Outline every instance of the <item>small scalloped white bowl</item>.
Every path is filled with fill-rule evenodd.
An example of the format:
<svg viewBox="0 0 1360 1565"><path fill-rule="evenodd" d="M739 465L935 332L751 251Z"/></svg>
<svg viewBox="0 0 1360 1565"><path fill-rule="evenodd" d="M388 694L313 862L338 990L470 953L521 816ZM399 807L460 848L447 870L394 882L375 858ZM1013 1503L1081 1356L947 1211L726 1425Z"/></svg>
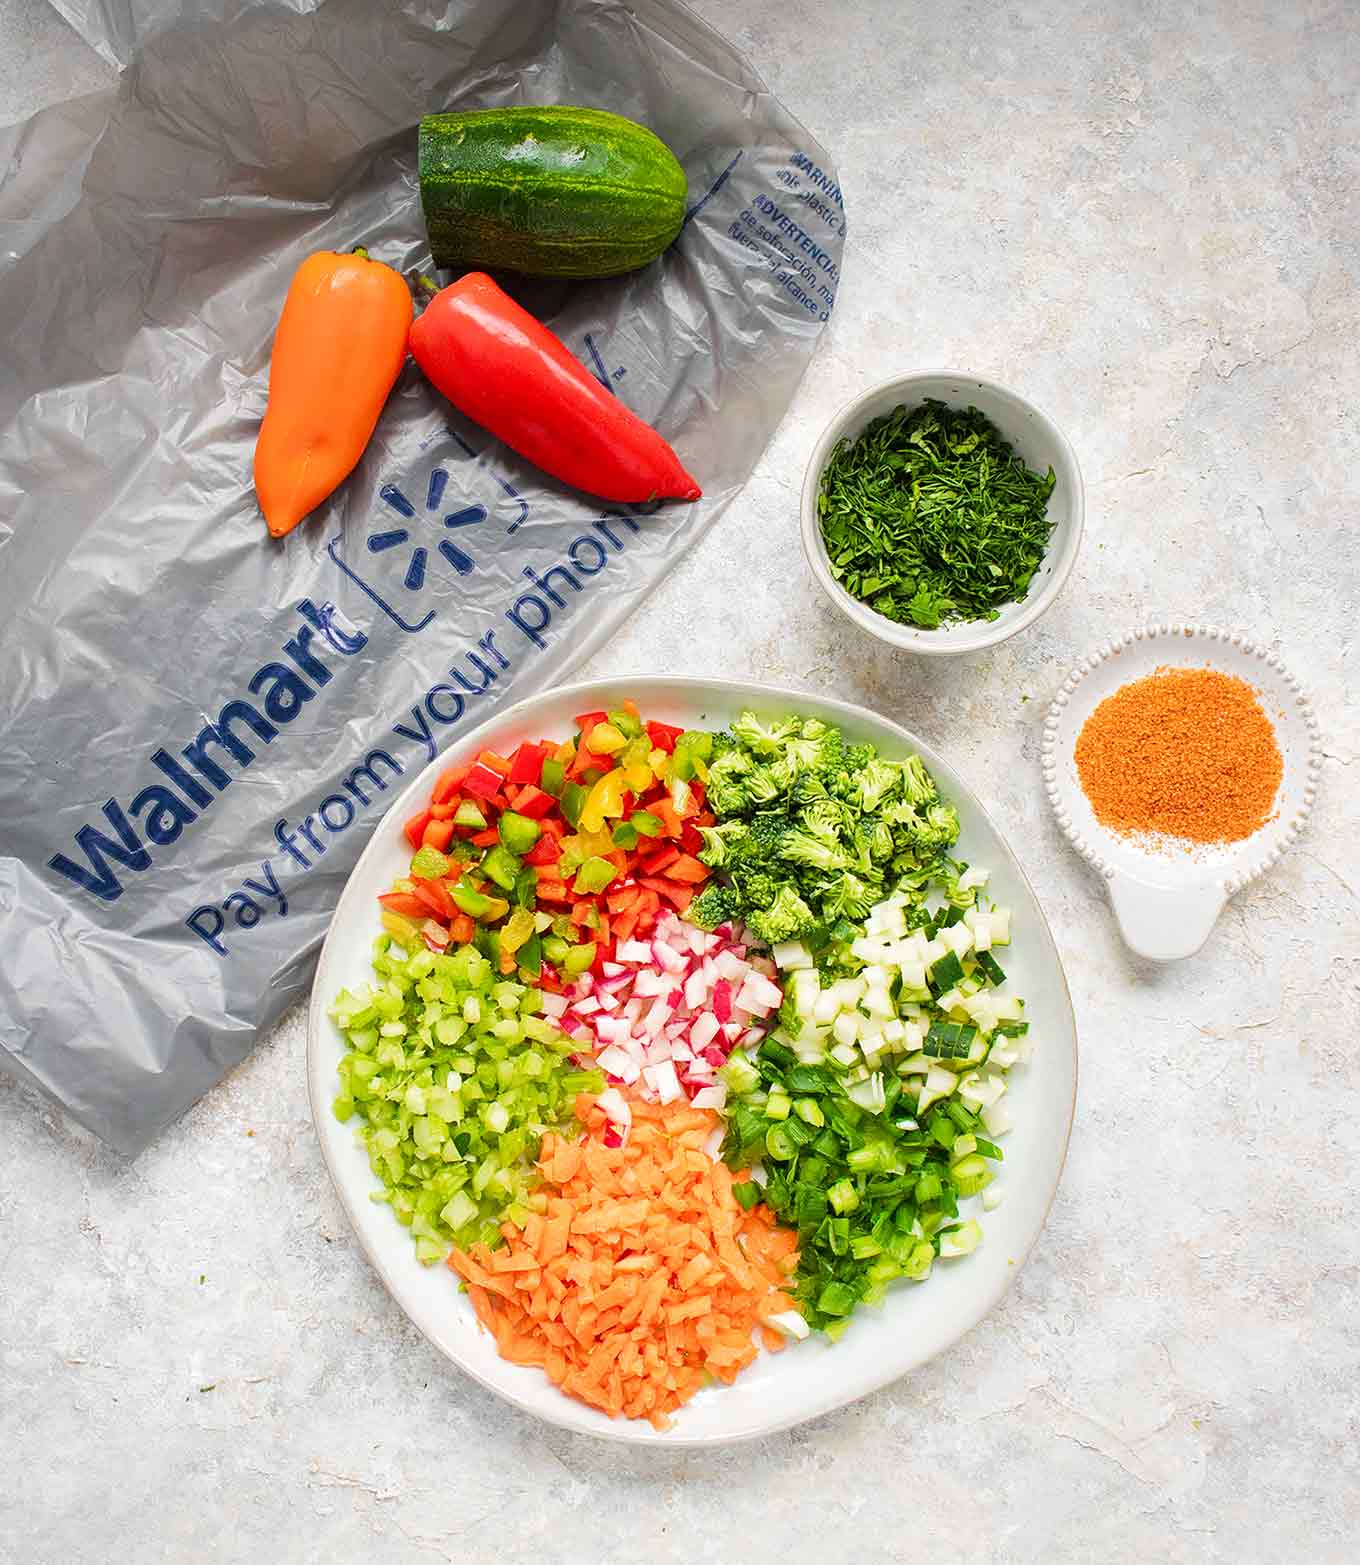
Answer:
<svg viewBox="0 0 1360 1565"><path fill-rule="evenodd" d="M1077 557L1084 524L1084 486L1074 449L1056 424L1024 397L996 382L968 372L946 369L915 372L895 378L868 390L841 409L821 436L809 460L801 497L801 535L810 570L832 603L855 625L902 651L929 656L959 655L992 648L1031 625L1049 609L1065 585ZM968 620L929 629L901 624L882 615L849 593L834 577L818 518L817 503L822 473L836 443L843 438L856 438L870 422L902 404L915 408L930 397L954 407L976 406L998 429L1030 469L1043 473L1052 467L1056 482L1047 506L1052 528L1045 555L1025 599L1004 606L995 620Z"/></svg>
<svg viewBox="0 0 1360 1565"><path fill-rule="evenodd" d="M1277 656L1237 633L1205 625L1161 624L1138 629L1097 649L1070 674L1053 703L1045 724L1042 765L1047 793L1061 828L1079 853L1104 877L1123 939L1135 954L1156 961L1174 961L1194 954L1204 945L1230 895L1270 869L1299 836L1315 798L1321 762L1319 727L1308 697ZM1253 688L1273 726L1284 764L1274 815L1252 836L1234 843L1185 846L1152 843L1117 833L1098 822L1076 772L1075 747L1082 728L1097 706L1122 686L1164 668L1209 668L1240 678Z"/></svg>

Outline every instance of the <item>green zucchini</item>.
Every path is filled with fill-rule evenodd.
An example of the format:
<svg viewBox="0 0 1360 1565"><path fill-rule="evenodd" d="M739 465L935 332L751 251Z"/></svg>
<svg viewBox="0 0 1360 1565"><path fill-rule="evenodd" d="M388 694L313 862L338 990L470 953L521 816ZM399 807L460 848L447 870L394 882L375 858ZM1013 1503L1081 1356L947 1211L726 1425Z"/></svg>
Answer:
<svg viewBox="0 0 1360 1565"><path fill-rule="evenodd" d="M561 277L602 277L630 271L651 263L674 240L684 220L687 193L686 176L672 153L650 130L620 116L597 110L564 106L527 106L425 116L419 128L419 176L421 196L435 267L454 269L485 268Z"/></svg>

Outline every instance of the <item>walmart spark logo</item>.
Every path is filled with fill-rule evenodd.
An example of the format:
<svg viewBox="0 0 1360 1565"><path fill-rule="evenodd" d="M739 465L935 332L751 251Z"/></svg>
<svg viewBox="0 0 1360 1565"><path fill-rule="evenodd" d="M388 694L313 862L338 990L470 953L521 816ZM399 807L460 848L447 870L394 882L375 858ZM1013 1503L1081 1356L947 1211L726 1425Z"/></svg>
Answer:
<svg viewBox="0 0 1360 1565"><path fill-rule="evenodd" d="M363 540L358 563L347 562L340 554L341 534L331 540L326 550L337 567L401 630L412 635L430 623L437 611L419 602L442 564L457 577L470 577L479 567L472 531L492 521L487 505L475 502L445 510L450 472L438 465L428 475L421 512L398 483L384 483L377 492L382 509L372 531ZM508 481L486 470L477 450L450 430L454 442L514 505L514 514L504 532L512 535L529 516L529 504Z"/></svg>

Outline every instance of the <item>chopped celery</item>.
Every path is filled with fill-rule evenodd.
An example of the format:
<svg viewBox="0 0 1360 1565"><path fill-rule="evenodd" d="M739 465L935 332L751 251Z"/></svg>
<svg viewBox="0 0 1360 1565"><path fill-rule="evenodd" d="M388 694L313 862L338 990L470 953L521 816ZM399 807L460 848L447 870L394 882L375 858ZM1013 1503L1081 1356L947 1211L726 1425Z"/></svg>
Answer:
<svg viewBox="0 0 1360 1565"><path fill-rule="evenodd" d="M543 1130L569 1128L577 1091L602 1089L603 1077L572 1064L573 1042L545 1017L533 1015L537 993L520 983L499 980L488 961L471 946L438 957L424 948L410 955L384 937L376 943L374 965L377 988L338 996L331 1012L350 1046L337 1067L340 1085L334 1108L341 1119L353 1119L382 1189L375 1193L411 1231L419 1259L429 1264L442 1258L452 1245L499 1241L499 1224L512 1210L526 1211L538 1178L533 1162ZM522 964L538 937L531 912L521 909L504 928L523 915L529 935L518 948ZM364 1024L372 1017L382 1018L377 1028Z"/></svg>

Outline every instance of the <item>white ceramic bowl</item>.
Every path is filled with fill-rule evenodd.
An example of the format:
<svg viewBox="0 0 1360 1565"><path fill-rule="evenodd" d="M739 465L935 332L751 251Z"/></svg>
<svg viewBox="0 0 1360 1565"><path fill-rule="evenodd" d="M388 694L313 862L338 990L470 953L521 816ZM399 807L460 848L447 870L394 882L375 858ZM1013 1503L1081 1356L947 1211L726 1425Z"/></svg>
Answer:
<svg viewBox="0 0 1360 1565"><path fill-rule="evenodd" d="M1057 695L1046 721L1042 763L1047 793L1061 827L1075 847L1105 879L1121 933L1130 950L1150 960L1169 961L1195 954L1207 940L1229 896L1271 867L1299 835L1314 801L1321 764L1320 730L1307 695L1277 657L1239 634L1213 627L1164 624L1141 628L1098 649L1074 670ZM1073 753L1081 730L1096 707L1125 684L1165 668L1212 668L1243 680L1255 689L1274 727L1284 766L1274 814L1253 836L1234 843L1159 848L1110 830L1099 823L1080 784Z"/></svg>
<svg viewBox="0 0 1360 1565"><path fill-rule="evenodd" d="M1001 1299L1040 1232L1062 1171L1074 1107L1077 1059L1073 1011L1058 952L1033 890L1002 836L945 758L910 733L865 709L800 692L720 681L643 677L557 689L522 702L460 739L412 780L391 806L348 880L321 952L308 1016L307 1071L313 1116L325 1161L361 1245L387 1289L432 1345L484 1385L533 1414L579 1432L652 1445L693 1446L724 1443L774 1432L850 1402L906 1373L958 1341ZM1014 1069L1009 1097L1017 1127L1005 1138L998 1210L980 1214L985 1240L972 1256L939 1265L925 1286L897 1285L881 1307L861 1309L841 1343L811 1340L759 1359L729 1387L705 1388L663 1433L644 1423L615 1421L559 1393L541 1372L503 1361L446 1267L424 1268L417 1262L409 1232L368 1195L377 1185L352 1126L337 1123L331 1110L343 1040L326 1011L337 990L367 980L372 939L378 931L375 897L410 865L401 825L422 804L441 769L490 745L505 754L525 738L570 734L574 712L616 706L631 695L648 716L685 726L727 724L747 705L770 716L793 709L821 717L896 756L918 751L961 815L961 856L991 869L990 891L1014 912L1014 936L1003 963L1026 1005L1036 1046L1032 1065Z"/></svg>
<svg viewBox="0 0 1360 1565"><path fill-rule="evenodd" d="M1036 621L1052 605L1070 574L1078 551L1084 523L1084 488L1074 450L1057 426L1025 398L993 381L961 371L935 370L910 374L888 381L858 396L834 418L814 448L806 473L801 500L802 539L806 556L815 577L833 603L856 625L900 650L925 655L951 655L979 651L999 644ZM818 519L817 502L822 472L836 443L842 438L855 439L872 420L905 403L911 409L932 398L956 407L975 406L997 427L1030 469L1044 474L1052 467L1056 481L1047 509L1053 524L1047 551L1024 600L1003 606L997 619L956 622L931 630L898 623L878 613L845 590L834 578Z"/></svg>

